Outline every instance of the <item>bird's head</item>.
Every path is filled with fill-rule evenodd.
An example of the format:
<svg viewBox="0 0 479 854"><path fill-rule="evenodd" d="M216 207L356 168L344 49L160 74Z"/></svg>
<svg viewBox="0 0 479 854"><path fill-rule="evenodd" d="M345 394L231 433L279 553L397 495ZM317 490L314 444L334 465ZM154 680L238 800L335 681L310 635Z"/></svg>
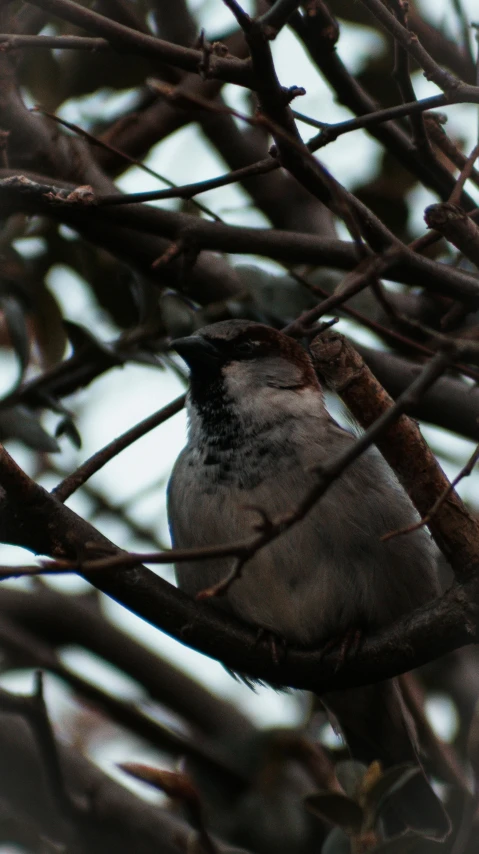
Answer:
<svg viewBox="0 0 479 854"><path fill-rule="evenodd" d="M232 410L241 418L270 421L276 416L299 414L310 407L311 396L317 406L321 391L311 360L301 345L292 338L263 324L240 320L228 320L205 326L193 335L174 341L172 346L190 367L190 395L191 405L201 412L209 412L213 406L217 411Z"/></svg>

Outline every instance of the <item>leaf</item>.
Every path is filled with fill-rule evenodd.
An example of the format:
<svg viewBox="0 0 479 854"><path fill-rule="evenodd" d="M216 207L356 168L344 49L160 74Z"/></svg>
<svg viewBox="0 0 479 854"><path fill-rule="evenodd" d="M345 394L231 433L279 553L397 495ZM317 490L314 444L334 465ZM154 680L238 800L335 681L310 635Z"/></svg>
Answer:
<svg viewBox="0 0 479 854"><path fill-rule="evenodd" d="M26 407L22 405L18 405L3 409L0 409L0 437L2 440L6 438L14 438L18 439L34 450L42 452L54 453L60 451L60 447L54 438L47 433L40 423L37 417Z"/></svg>
<svg viewBox="0 0 479 854"><path fill-rule="evenodd" d="M40 353L42 368L48 368L60 362L65 351L67 339L60 308L54 295L44 286L43 282L39 282L35 291L34 308L32 320L36 342Z"/></svg>
<svg viewBox="0 0 479 854"><path fill-rule="evenodd" d="M370 812L377 813L383 805L384 801L401 788L412 778L420 773L420 769L416 766L407 763L403 763L390 768L385 771L364 794L365 808Z"/></svg>
<svg viewBox="0 0 479 854"><path fill-rule="evenodd" d="M81 325L69 320L64 319L63 324L65 331L74 353L88 345L93 344L96 349L98 345L97 339L86 329Z"/></svg>
<svg viewBox="0 0 479 854"><path fill-rule="evenodd" d="M341 786L349 797L354 798L363 779L367 770L367 766L355 760L345 760L337 763L335 767L336 776Z"/></svg>
<svg viewBox="0 0 479 854"><path fill-rule="evenodd" d="M29 361L30 353L30 338L24 308L21 302L11 295L5 294L0 297L0 309L3 313L11 343L17 357L20 369L20 373L17 384L20 384Z"/></svg>
<svg viewBox="0 0 479 854"><path fill-rule="evenodd" d="M354 801L345 795L336 792L322 791L308 796L305 800L305 804L308 809L315 814L337 825L348 833L352 834L360 832L363 823L364 817L362 808Z"/></svg>
<svg viewBox="0 0 479 854"><path fill-rule="evenodd" d="M63 319L63 325L74 353L83 352L86 348L92 352L101 353L108 357L112 364L123 364L121 357L116 354L109 345L96 338L94 334L84 326L68 320Z"/></svg>
<svg viewBox="0 0 479 854"><path fill-rule="evenodd" d="M57 425L55 432L55 436L58 438L64 435L68 437L73 445L79 450L82 446L82 441L81 436L72 419L71 416L67 415Z"/></svg>

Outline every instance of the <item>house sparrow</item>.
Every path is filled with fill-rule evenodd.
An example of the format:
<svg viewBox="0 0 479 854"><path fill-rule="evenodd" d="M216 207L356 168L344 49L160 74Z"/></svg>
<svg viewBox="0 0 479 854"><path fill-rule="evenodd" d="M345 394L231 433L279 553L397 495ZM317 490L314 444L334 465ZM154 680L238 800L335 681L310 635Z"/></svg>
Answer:
<svg viewBox="0 0 479 854"><path fill-rule="evenodd" d="M294 509L315 484L315 469L343 454L355 439L329 416L311 359L298 342L264 325L236 319L213 324L172 344L191 370L188 400L189 438L174 467L168 490L168 511L173 547L192 548L250 538L257 531L258 507L271 519ZM418 517L409 499L384 459L373 447L348 467L304 518L253 556L221 597L209 601L234 612L238 617L295 645L319 647L353 629L375 630L388 624L434 597L437 593L435 549L428 533L422 528L404 537L381 542L382 534L412 524ZM408 718L397 681L393 680L377 685L329 694L321 699L338 720L353 757L367 763L379 758L385 766L407 761L419 764L412 721ZM411 826L435 838L445 838L450 822L422 772L398 792L391 827L398 831ZM225 557L177 564L176 573L179 588L193 596L228 576L235 558Z"/></svg>

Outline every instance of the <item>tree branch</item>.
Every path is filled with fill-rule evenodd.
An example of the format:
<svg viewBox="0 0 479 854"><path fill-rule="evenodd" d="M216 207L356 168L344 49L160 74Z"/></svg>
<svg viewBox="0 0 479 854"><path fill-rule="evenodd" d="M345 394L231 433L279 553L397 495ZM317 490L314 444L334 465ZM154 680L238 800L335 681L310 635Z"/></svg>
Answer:
<svg viewBox="0 0 479 854"><path fill-rule="evenodd" d="M377 439L377 445L403 484L421 516L425 516L443 493L448 490L447 499L437 509L429 524L432 535L450 563L459 579L467 579L479 570L479 525L466 508L455 491L450 488L450 484L422 436L416 423L403 415L391 428ZM395 405L364 363L359 355L343 336L335 332L315 340L311 347L315 367L331 387L338 392L352 413L367 430Z"/></svg>
<svg viewBox="0 0 479 854"><path fill-rule="evenodd" d="M102 449L94 454L75 471L70 474L52 490L52 494L60 501L64 502L92 476L112 459L134 442L167 420L183 408L186 399L184 394L157 412L149 416L139 423L135 425Z"/></svg>
<svg viewBox="0 0 479 854"><path fill-rule="evenodd" d="M115 228L115 253L121 256L124 251L121 241L121 228L138 228L138 244L145 234L176 240L183 238L187 244L191 242L197 249L249 254L254 253L289 263L309 263L326 265L348 270L355 268L360 260L354 243L285 231L256 228L246 228L211 222L186 214L137 205L97 210L93 202L73 196L68 202L67 198L75 188L62 182L55 185L46 183L37 175L35 180L0 169L0 204L5 205L5 210L44 213L80 231L86 238L110 248L111 244L110 228ZM479 277L418 255L404 246L388 268L388 277L406 284L420 284L423 288L455 298L467 298L472 306L479 305ZM157 250L152 256L145 252L139 257L127 256L134 266L152 277L151 263L163 253ZM210 302L216 298L213 294L208 294ZM218 283L210 283L211 289Z"/></svg>
<svg viewBox="0 0 479 854"><path fill-rule="evenodd" d="M144 56L150 56L187 71L199 73L204 57L202 51L177 45L140 32L88 9L70 0L31 0L32 4L96 35L107 39L114 49L121 52L127 50L132 53ZM232 83L251 88L255 85L249 62L230 56L225 58L220 55L213 55L210 60L207 77L220 79Z"/></svg>

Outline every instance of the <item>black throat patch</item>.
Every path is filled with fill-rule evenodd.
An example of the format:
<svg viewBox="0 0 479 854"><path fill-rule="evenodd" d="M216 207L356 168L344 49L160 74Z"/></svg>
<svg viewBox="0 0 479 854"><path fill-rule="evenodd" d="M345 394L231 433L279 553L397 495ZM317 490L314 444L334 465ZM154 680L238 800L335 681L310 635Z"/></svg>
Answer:
<svg viewBox="0 0 479 854"><path fill-rule="evenodd" d="M190 386L191 401L196 410L201 421L204 443L213 450L215 448L219 451L226 451L238 446L242 440L242 425L236 413L233 401L226 391L224 380L220 370L212 376L209 371L207 376L195 373L191 375Z"/></svg>

